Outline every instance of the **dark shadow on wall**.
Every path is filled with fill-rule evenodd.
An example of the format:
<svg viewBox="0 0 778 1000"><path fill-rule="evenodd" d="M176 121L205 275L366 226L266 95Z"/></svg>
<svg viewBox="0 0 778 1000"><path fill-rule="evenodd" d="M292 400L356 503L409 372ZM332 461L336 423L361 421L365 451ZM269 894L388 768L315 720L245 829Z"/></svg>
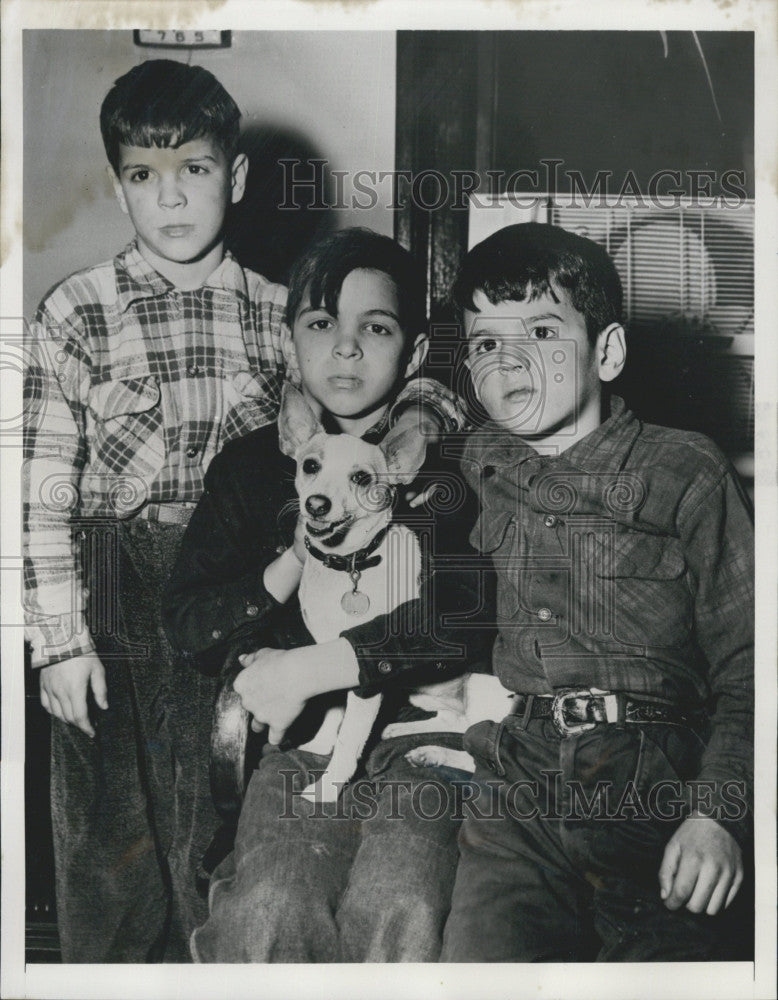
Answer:
<svg viewBox="0 0 778 1000"><path fill-rule="evenodd" d="M244 198L228 212L226 227L226 245L243 265L274 281L286 284L291 266L304 249L317 239L335 230L333 180L324 156L303 137L286 129L268 126L249 126L241 135L240 149L249 156L249 170Z"/></svg>

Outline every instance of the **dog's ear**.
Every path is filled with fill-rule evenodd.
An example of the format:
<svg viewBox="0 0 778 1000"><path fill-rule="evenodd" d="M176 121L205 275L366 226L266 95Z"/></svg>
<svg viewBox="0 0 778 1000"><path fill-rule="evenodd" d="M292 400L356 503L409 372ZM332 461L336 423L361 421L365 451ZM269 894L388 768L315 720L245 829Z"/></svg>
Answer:
<svg viewBox="0 0 778 1000"><path fill-rule="evenodd" d="M314 435L323 431L323 427L300 391L286 381L282 389L282 397L278 420L280 450L286 455L294 458L300 447L308 443Z"/></svg>
<svg viewBox="0 0 778 1000"><path fill-rule="evenodd" d="M403 429L393 429L389 431L380 446L385 458L390 479L395 482L402 483L411 483L416 476L424 461L427 444L427 439L415 428L411 427Z"/></svg>

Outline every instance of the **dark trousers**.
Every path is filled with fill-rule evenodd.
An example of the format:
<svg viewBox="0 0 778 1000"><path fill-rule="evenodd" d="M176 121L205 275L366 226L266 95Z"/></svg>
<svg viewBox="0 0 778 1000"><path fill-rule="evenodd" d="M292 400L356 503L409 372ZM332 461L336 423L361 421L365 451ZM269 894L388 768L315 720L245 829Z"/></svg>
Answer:
<svg viewBox="0 0 778 1000"><path fill-rule="evenodd" d="M693 777L698 771L702 743L690 729L667 725L604 726L562 741L548 720L533 720L524 728L518 718L503 725L481 722L466 733L464 746L476 757L479 794L465 816L459 839L461 855L441 960L453 962L699 961L719 958L721 918L665 909L659 895L658 872L666 843L681 820L660 818L673 815L676 796L672 786L658 784Z"/></svg>
<svg viewBox="0 0 778 1000"><path fill-rule="evenodd" d="M176 662L160 623L161 594L182 533L181 527L137 520L105 527L90 574L90 615L96 644L106 671L109 708L104 712L91 705L97 735L93 741L74 727L52 719L52 814L55 850L57 911L63 962L106 962L189 961L187 940L192 928L204 920L208 910L196 891L195 868L218 823L209 795L208 768L209 739L215 682Z"/></svg>

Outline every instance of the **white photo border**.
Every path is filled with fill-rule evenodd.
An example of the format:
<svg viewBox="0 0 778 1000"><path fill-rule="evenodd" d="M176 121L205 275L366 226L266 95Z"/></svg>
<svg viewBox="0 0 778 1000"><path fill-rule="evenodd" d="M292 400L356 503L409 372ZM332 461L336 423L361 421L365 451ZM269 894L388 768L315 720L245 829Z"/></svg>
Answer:
<svg viewBox="0 0 778 1000"><path fill-rule="evenodd" d="M670 0L652 5L619 0L503 2L499 0L209 0L129 0L120 4L107 0L4 0L2 12L2 191L0 243L0 339L21 333L22 299L22 106L21 31L42 28L130 30L137 27L262 30L488 29L599 30L626 29L755 31L756 72L756 462L755 493L757 536L756 869L756 963L623 966L442 966L311 966L26 966L24 962L24 697L20 603L20 455L17 448L0 452L0 563L2 590L2 910L0 994L8 997L97 998L236 997L424 997L460 998L502 996L693 998L765 998L775 995L776 885L776 608L778 548L778 489L776 485L778 362L774 324L778 311L778 199L778 100L777 73L778 4L772 0ZM2 417L21 412L21 387L17 372L2 371Z"/></svg>

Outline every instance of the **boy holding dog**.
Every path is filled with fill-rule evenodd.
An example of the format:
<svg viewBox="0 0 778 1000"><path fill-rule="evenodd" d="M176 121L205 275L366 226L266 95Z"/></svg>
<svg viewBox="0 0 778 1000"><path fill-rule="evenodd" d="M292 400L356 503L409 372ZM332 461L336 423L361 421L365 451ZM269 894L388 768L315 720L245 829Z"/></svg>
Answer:
<svg viewBox="0 0 778 1000"><path fill-rule="evenodd" d="M240 112L234 101L210 72L170 60L151 60L135 67L116 82L102 104L100 124L116 197L135 228L135 240L113 259L67 278L44 299L32 325L25 388L25 599L33 667L40 669L41 701L52 717L52 796L58 925L64 962L187 960L189 931L204 919L206 909L195 888L197 864L218 823L210 798L207 772L214 680L191 670L167 645L160 619L161 595L184 528L202 491L204 474L212 458L226 443L274 420L287 367L282 350L286 290L243 268L223 247L226 210L242 198L249 163L238 149ZM456 408L426 382L405 390L405 402L425 402L455 422ZM251 623L255 607L247 601L240 610L240 622ZM416 408L400 418L416 427Z"/></svg>
<svg viewBox="0 0 778 1000"><path fill-rule="evenodd" d="M316 645L299 627L293 649L268 648L267 627L293 635L297 590L306 553L295 505L293 448L279 449L279 428L266 427L228 445L207 470L204 495L188 527L171 581L165 618L173 641L207 666L224 658L226 643L246 651L235 687L255 722L269 725L269 745L246 790L233 853L213 872L209 920L192 937L193 956L202 961L330 962L335 961L436 961L457 863L456 828L450 806L440 809L441 784L432 770L411 764L404 755L421 744L461 747L461 734L429 732L380 739L367 753L364 778L347 784L338 803L309 802L297 794L325 769L328 757L300 748L306 712L347 690L384 694L385 723L405 719L414 730L420 712L403 704L402 690L471 670L489 653L490 634L471 625L482 602L479 574L461 566L475 512L474 497L460 493L442 518L436 515L434 498L414 509L400 496L393 516L418 532L423 553L422 592L391 612L345 630L336 639ZM387 427L387 411L404 382L420 366L426 351L424 293L410 255L391 240L365 230L343 230L314 247L298 263L291 277L287 318L293 332L289 349L299 370L307 417L281 410L281 439L301 438L294 422L316 424L403 452L402 433ZM326 515L309 503L304 514L309 547L323 552L349 525L328 523ZM440 478L456 483L459 471L435 454L425 462L417 490ZM341 573L344 609L358 589L345 564ZM325 476L323 458L307 457L300 474ZM470 619L471 628L445 625L450 614ZM448 572L435 563L448 555L456 560ZM386 577L401 571L393 560ZM247 602L254 621L245 624Z"/></svg>
<svg viewBox="0 0 778 1000"><path fill-rule="evenodd" d="M525 224L504 228L475 247L465 258L452 293L468 338L466 364L489 423L471 436L463 457L464 476L480 492L481 514L471 538L493 561L498 581L498 633L493 652L493 671L515 695L512 713L500 723L484 721L467 730L464 747L475 757L480 810L466 814L460 834L461 856L442 956L447 961L711 960L720 957L721 914L741 887L753 769L753 536L749 513L732 469L712 442L698 434L644 424L614 395L608 407L604 391L626 362L619 277L605 250L588 240L551 225Z"/></svg>

